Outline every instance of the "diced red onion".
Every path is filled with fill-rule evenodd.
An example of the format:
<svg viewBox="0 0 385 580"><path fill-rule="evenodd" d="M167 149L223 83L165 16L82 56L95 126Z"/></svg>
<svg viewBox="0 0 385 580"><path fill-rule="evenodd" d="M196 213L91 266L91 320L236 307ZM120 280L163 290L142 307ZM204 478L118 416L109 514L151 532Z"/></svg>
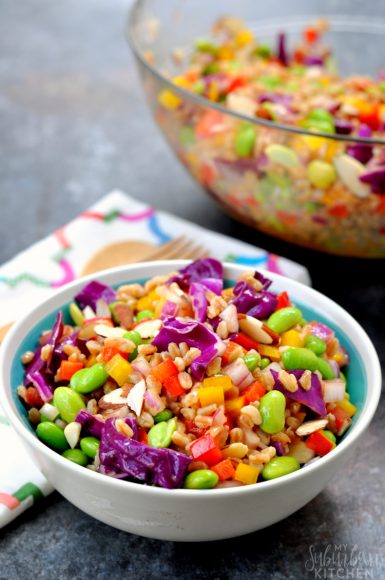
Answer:
<svg viewBox="0 0 385 580"><path fill-rule="evenodd" d="M137 358L139 359L135 359L132 363L132 368L133 366L134 370L141 374L142 376L147 377L151 369L151 368L147 360L143 358Z"/></svg>
<svg viewBox="0 0 385 580"><path fill-rule="evenodd" d="M341 379L333 379L329 380L323 381L323 398L326 403L333 402L343 401L345 398L345 382Z"/></svg>
<svg viewBox="0 0 385 580"><path fill-rule="evenodd" d="M253 378L243 359L239 358L238 359L223 369L224 374L225 374L231 378L234 385L237 386L244 385L245 381L247 382L250 378L250 375L252 380L247 384L250 384L253 380Z"/></svg>

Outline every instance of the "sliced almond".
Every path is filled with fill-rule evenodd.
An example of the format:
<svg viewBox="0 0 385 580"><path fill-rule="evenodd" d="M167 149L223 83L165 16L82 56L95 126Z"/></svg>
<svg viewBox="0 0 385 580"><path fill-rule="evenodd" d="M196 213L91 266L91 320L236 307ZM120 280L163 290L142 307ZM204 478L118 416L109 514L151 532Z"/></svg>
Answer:
<svg viewBox="0 0 385 580"><path fill-rule="evenodd" d="M335 158L334 161L335 168L339 177L345 186L356 196L362 198L367 197L370 193L370 187L366 184L360 181L359 177L366 171L365 166L357 160L349 155L344 154Z"/></svg>
<svg viewBox="0 0 385 580"><path fill-rule="evenodd" d="M295 443L290 444L289 449L289 455L297 459L300 464L304 464L314 458L315 454L313 450L306 446L306 444L302 441L298 441Z"/></svg>
<svg viewBox="0 0 385 580"><path fill-rule="evenodd" d="M121 405L127 405L127 397L123 395L123 388L118 388L105 395L99 400L98 404L101 409L123 406Z"/></svg>
<svg viewBox="0 0 385 580"><path fill-rule="evenodd" d="M154 319L152 320L148 320L143 322L135 327L135 331L137 331L143 339L150 338L154 337L160 329L162 325L162 321L158 319Z"/></svg>
<svg viewBox="0 0 385 580"><path fill-rule="evenodd" d="M69 445L72 449L75 448L79 440L81 431L81 424L77 422L71 422L64 428L64 432L65 438L66 438Z"/></svg>
<svg viewBox="0 0 385 580"><path fill-rule="evenodd" d="M123 336L127 331L126 329L118 327L112 327L107 325L101 324L97 324L94 328L95 332L100 336L111 338L113 337L117 337L119 338Z"/></svg>
<svg viewBox="0 0 385 580"><path fill-rule="evenodd" d="M245 316L239 317L239 326L242 331L255 341L262 344L268 344L268 345L273 343L273 338L267 331L262 322L257 319L247 315L243 315Z"/></svg>
<svg viewBox="0 0 385 580"><path fill-rule="evenodd" d="M144 399L144 395L146 388L146 384L144 379L140 380L130 391L127 397L126 401L128 406L135 412L137 416L140 416L142 409Z"/></svg>
<svg viewBox="0 0 385 580"><path fill-rule="evenodd" d="M326 419L318 419L320 420L316 420L308 421L299 426L296 431L296 434L301 437L304 436L309 435L314 432L318 431L325 428L328 424L328 420Z"/></svg>

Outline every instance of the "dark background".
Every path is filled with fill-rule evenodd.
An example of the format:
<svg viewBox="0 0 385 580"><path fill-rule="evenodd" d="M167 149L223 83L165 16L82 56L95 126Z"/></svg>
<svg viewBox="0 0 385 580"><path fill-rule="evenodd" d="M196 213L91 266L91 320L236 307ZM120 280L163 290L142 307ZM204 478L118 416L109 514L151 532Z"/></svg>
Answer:
<svg viewBox="0 0 385 580"><path fill-rule="evenodd" d="M149 116L123 32L129 0L22 0L0 0L0 263L65 223L113 188L121 188L137 198L209 228L247 241L303 263L308 267L315 287L340 303L362 324L374 342L383 364L385 347L384 300L384 260L368 261L338 258L307 251L267 237L238 224L223 214L189 177L173 157ZM355 454L344 469L315 500L286 520L267 529L242 538L206 544L182 544L149 540L115 530L88 517L55 493L37 507L29 510L0 533L0 579L93 577L97 579L174 577L179 578L267 578L281 579L315 578L306 568L310 545L314 545L319 553L336 544L347 544L347 554L356 545L365 558L378 558L374 562L361 565L368 578L385 579L384 541L385 507L383 488L385 477L383 437L384 406L383 400L374 420Z"/></svg>

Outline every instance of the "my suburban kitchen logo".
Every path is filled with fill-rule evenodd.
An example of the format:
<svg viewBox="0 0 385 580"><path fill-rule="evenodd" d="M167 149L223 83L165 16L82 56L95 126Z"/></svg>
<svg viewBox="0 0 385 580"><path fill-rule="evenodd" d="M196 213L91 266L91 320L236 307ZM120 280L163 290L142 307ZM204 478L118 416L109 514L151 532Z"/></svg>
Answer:
<svg viewBox="0 0 385 580"><path fill-rule="evenodd" d="M319 579L326 579L351 580L362 579L379 580L384 573L385 561L385 556L380 554L362 550L357 545L351 546L344 544L329 544L325 546L321 546L309 545L309 556L305 563L305 568L310 574L310 578Z"/></svg>

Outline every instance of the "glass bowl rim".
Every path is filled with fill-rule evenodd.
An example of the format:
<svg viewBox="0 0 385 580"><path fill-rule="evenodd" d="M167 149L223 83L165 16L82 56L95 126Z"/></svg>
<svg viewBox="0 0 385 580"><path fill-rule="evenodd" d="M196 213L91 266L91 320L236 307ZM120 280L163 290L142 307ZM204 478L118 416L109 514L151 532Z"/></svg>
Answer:
<svg viewBox="0 0 385 580"><path fill-rule="evenodd" d="M129 10L127 22L125 29L125 36L130 47L138 61L153 75L170 89L184 98L195 102L202 107L216 110L221 113L237 119L275 130L279 130L303 136L316 137L353 144L360 143L370 145L385 145L385 138L382 139L376 138L350 137L349 135L325 133L307 130L293 125L289 125L278 123L261 118L254 117L231 110L220 104L209 100L182 87L174 83L146 60L135 39L135 24L139 16L142 0L135 0ZM372 18L373 22L378 19Z"/></svg>

